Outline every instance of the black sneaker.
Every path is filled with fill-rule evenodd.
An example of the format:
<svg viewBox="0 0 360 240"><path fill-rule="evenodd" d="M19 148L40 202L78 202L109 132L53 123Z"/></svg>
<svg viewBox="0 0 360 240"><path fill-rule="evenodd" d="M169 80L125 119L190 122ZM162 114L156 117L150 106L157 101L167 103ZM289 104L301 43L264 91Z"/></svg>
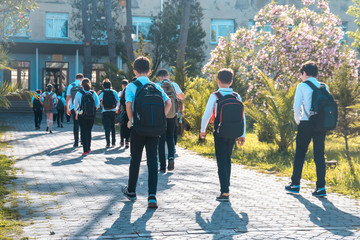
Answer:
<svg viewBox="0 0 360 240"><path fill-rule="evenodd" d="M76 148L78 147L78 144L74 144L73 147Z"/></svg>
<svg viewBox="0 0 360 240"><path fill-rule="evenodd" d="M168 161L168 171L170 171L174 170L174 159L172 158L171 157Z"/></svg>
<svg viewBox="0 0 360 240"><path fill-rule="evenodd" d="M63 128L63 124L61 124L60 127Z"/></svg>
<svg viewBox="0 0 360 240"><path fill-rule="evenodd" d="M46 131L49 131L49 127L48 128L47 126Z"/></svg>
<svg viewBox="0 0 360 240"><path fill-rule="evenodd" d="M160 168L159 171L161 173L165 173L166 171L166 169L164 168Z"/></svg>
<svg viewBox="0 0 360 240"><path fill-rule="evenodd" d="M325 187L321 187L323 188L316 188L316 189L312 194L313 196L318 197L324 197L328 194L326 194L326 190Z"/></svg>
<svg viewBox="0 0 360 240"><path fill-rule="evenodd" d="M216 196L216 200L222 202L228 202L229 200L229 196L226 196L222 194L220 194L217 198Z"/></svg>
<svg viewBox="0 0 360 240"><path fill-rule="evenodd" d="M154 195L150 195L148 198L148 208L158 208L157 203L156 197Z"/></svg>
<svg viewBox="0 0 360 240"><path fill-rule="evenodd" d="M121 190L122 192L129 200L134 201L137 199L136 194L135 192L131 193L128 191L128 187L126 186L121 186Z"/></svg>
<svg viewBox="0 0 360 240"><path fill-rule="evenodd" d="M300 189L300 185L295 185L291 183L291 184L285 186L285 190L291 193L299 193Z"/></svg>
<svg viewBox="0 0 360 240"><path fill-rule="evenodd" d="M110 148L110 144L109 144L105 146L107 147L105 148Z"/></svg>

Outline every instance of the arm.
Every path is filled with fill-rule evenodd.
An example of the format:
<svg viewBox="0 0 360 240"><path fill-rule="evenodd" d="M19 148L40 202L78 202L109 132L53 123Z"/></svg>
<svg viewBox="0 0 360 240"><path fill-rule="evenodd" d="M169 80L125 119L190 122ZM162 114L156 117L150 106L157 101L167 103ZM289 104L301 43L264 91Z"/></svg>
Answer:
<svg viewBox="0 0 360 240"><path fill-rule="evenodd" d="M70 115L71 113L70 108L70 104L71 96L67 95L66 98L66 111L67 115Z"/></svg>
<svg viewBox="0 0 360 240"><path fill-rule="evenodd" d="M169 99L165 101L165 107L164 105L165 115L167 115L167 114L170 110L172 105L171 100L172 99Z"/></svg>
<svg viewBox="0 0 360 240"><path fill-rule="evenodd" d="M127 103L126 101L126 112L129 120L127 126L130 129L132 125L133 115L132 106L132 102L128 101Z"/></svg>
<svg viewBox="0 0 360 240"><path fill-rule="evenodd" d="M183 101L185 98L185 94L183 92L179 94L176 94L176 97L179 99Z"/></svg>
<svg viewBox="0 0 360 240"><path fill-rule="evenodd" d="M301 108L303 97L303 93L301 89L301 85L299 84L297 87L295 94L294 101L293 109L294 111L294 118L297 125L301 124L300 123L301 112Z"/></svg>
<svg viewBox="0 0 360 240"><path fill-rule="evenodd" d="M200 137L201 139L205 139L205 135L207 126L214 110L215 105L216 101L216 96L213 94L211 94L207 103L206 109L205 109L203 117L201 123Z"/></svg>

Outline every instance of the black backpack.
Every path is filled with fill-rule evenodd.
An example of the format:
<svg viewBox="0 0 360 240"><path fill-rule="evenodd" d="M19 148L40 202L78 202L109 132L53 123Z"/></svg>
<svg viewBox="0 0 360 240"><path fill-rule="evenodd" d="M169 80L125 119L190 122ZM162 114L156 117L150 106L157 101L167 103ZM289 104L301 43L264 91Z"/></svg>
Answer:
<svg viewBox="0 0 360 240"><path fill-rule="evenodd" d="M58 101L58 103L56 107L58 112L64 112L64 104L60 98Z"/></svg>
<svg viewBox="0 0 360 240"><path fill-rule="evenodd" d="M82 90L80 92L82 95L80 108L80 112L82 112L82 114L80 114L81 118L86 120L90 120L94 119L96 115L96 111L95 100L93 94L95 92L91 91L88 93L87 93Z"/></svg>
<svg viewBox="0 0 360 240"><path fill-rule="evenodd" d="M77 85L74 83L72 83L72 88L70 90L71 94L71 98L73 105L74 103L75 97L77 93L78 92L82 90L82 89L81 85Z"/></svg>
<svg viewBox="0 0 360 240"><path fill-rule="evenodd" d="M103 98L102 103L105 110L110 110L116 108L117 102L116 98L113 91L111 90L104 90L103 93Z"/></svg>
<svg viewBox="0 0 360 240"><path fill-rule="evenodd" d="M155 137L159 136L166 131L166 118L164 110L164 102L162 94L160 90L156 88L154 83L148 83L144 85L138 80L133 83L137 86L134 103L134 112L133 114L134 124L133 128L139 135L147 137Z"/></svg>
<svg viewBox="0 0 360 240"><path fill-rule="evenodd" d="M305 82L308 86L312 88L313 91L312 96L311 108L310 110L311 114L309 120L312 126L314 131L318 131L319 132L331 130L335 129L337 125L338 116L338 112L337 105L333 97L326 89L325 84L321 83L320 89L318 88L311 82L307 80Z"/></svg>
<svg viewBox="0 0 360 240"><path fill-rule="evenodd" d="M40 97L38 96L36 97L34 97L33 106L33 111L42 111L42 105L40 101Z"/></svg>
<svg viewBox="0 0 360 240"><path fill-rule="evenodd" d="M217 99L216 104L217 102L216 116L214 122L214 135L218 137L225 138L237 138L242 136L244 132L244 117L243 119L244 106L242 102L238 98L238 94L234 92L231 94L223 96L220 92L214 92Z"/></svg>

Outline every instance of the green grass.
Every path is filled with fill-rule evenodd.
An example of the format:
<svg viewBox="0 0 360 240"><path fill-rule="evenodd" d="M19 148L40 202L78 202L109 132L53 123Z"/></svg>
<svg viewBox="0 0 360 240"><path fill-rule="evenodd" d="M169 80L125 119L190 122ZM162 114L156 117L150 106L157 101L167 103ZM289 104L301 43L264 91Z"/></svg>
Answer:
<svg viewBox="0 0 360 240"><path fill-rule="evenodd" d="M11 197L15 196L6 188L6 184L9 184L14 177L15 170L14 167L14 160L5 155L0 154L0 239L12 239L19 236L22 232L22 228L25 224L20 221L21 216L16 210L12 208L16 205L16 201ZM0 139L8 127L4 126L0 126ZM7 147L9 145L5 142L0 142L0 151ZM9 204L13 207L8 207Z"/></svg>
<svg viewBox="0 0 360 240"><path fill-rule="evenodd" d="M328 190L343 194L349 195L356 198L360 198L360 186L356 178L360 181L360 136L351 139L349 144L350 152L355 170L355 176L351 173L349 164L345 156L345 146L342 138L331 135L326 137L325 148L325 156L327 161L332 160L338 161L337 167L331 168L327 168L326 179ZM253 133L247 133L246 138L246 144L242 147L235 147L232 157L232 161L267 173L275 173L282 176L286 176L290 177L292 172L292 164L294 156L295 143L289 153L282 153L278 152L275 144L262 143L258 141L257 136ZM214 142L212 134L208 134L205 142L199 144L198 136L187 132L178 143L183 147L194 151L204 156L211 158L215 158L214 147ZM308 153L307 153L302 176L303 178L316 182L316 177L315 164L313 160L313 155L312 144L310 144Z"/></svg>

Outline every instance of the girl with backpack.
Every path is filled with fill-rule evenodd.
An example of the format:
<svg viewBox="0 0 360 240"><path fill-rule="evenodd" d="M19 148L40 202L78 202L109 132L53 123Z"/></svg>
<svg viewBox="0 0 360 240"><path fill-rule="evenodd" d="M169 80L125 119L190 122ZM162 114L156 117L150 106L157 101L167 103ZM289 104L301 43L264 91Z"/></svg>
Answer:
<svg viewBox="0 0 360 240"><path fill-rule="evenodd" d="M50 84L48 84L46 88L46 91L42 94L42 98L40 98L41 104L42 104L47 117L47 126L46 131L49 131L51 134L52 132L53 119L54 107L58 102L57 95L51 90L53 90L53 86Z"/></svg>
<svg viewBox="0 0 360 240"><path fill-rule="evenodd" d="M126 109L125 93L126 87L128 84L128 80L124 79L121 84L122 84L122 90L119 94L120 100L120 134L121 140L120 145L121 147L125 146L126 149L129 148L130 130L127 126L128 120L129 120L127 116Z"/></svg>
<svg viewBox="0 0 360 240"><path fill-rule="evenodd" d="M87 156L91 151L91 133L94 122L96 115L96 109L99 108L100 104L99 98L95 92L91 90L91 81L87 78L82 79L82 90L76 93L74 104L75 116L75 120L79 120L81 141L83 145L83 156Z"/></svg>

